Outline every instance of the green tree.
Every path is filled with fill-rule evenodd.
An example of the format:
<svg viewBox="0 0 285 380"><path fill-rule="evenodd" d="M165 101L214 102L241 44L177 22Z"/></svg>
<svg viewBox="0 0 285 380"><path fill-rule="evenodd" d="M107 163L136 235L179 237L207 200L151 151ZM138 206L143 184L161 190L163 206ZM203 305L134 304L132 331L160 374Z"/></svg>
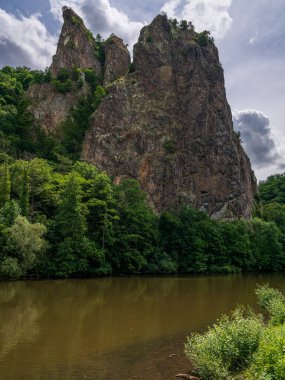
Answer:
<svg viewBox="0 0 285 380"><path fill-rule="evenodd" d="M6 203L10 201L11 191L11 183L9 167L7 160L4 165L2 165L0 173L0 207L3 207Z"/></svg>
<svg viewBox="0 0 285 380"><path fill-rule="evenodd" d="M156 219L155 215L146 202L146 194L141 190L137 181L133 180L123 180L120 184L115 187L115 196L117 208L119 215L119 219L114 228L115 239L113 245L109 251L109 258L113 265L115 273L140 273L148 271L147 263L154 255L158 241L158 235Z"/></svg>
<svg viewBox="0 0 285 380"><path fill-rule="evenodd" d="M30 172L29 163L27 163L23 168L22 181L21 185L20 204L21 211L23 216L27 217L29 216L30 196Z"/></svg>
<svg viewBox="0 0 285 380"><path fill-rule="evenodd" d="M260 197L264 204L265 203L271 203L273 202L278 203L285 204L285 175L284 173L282 174L278 174L270 176L264 181L259 182L259 193Z"/></svg>
<svg viewBox="0 0 285 380"><path fill-rule="evenodd" d="M8 257L9 256L16 257L18 261L18 264L21 269L22 274L26 274L29 270L33 269L37 256L45 247L45 241L42 236L46 233L46 227L39 223L32 224L23 216L18 216L15 221L14 225L7 230L8 238L8 245L7 249L9 253Z"/></svg>

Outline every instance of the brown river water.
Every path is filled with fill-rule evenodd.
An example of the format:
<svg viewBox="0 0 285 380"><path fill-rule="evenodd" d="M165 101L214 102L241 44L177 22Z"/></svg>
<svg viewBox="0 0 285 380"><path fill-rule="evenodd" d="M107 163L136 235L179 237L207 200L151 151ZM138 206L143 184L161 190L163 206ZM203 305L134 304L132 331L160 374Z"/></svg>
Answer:
<svg viewBox="0 0 285 380"><path fill-rule="evenodd" d="M285 275L235 275L229 276L174 277L141 277L46 281L0 282L0 379L34 380L73 379L120 380L135 379L156 380L173 379L178 372L188 372L191 367L183 353L183 347L187 334L193 331L202 331L223 313L229 312L238 304L249 305L256 309L254 290L257 283L268 283L280 289L285 289Z"/></svg>

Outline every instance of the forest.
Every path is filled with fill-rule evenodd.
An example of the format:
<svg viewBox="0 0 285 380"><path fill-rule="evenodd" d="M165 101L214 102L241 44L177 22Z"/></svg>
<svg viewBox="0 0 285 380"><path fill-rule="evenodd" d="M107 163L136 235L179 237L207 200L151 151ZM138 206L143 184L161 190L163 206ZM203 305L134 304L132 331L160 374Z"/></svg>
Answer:
<svg viewBox="0 0 285 380"><path fill-rule="evenodd" d="M285 266L285 175L273 175L259 185L259 195L255 201L254 219L228 222L211 220L207 214L186 206L174 213L166 212L156 215L147 202L146 195L135 180L126 179L116 186L109 176L92 165L80 161L81 142L88 125L90 115L99 104L106 92L90 70L83 74L90 84L90 95L81 99L69 118L62 126L61 136L47 136L33 122L25 92L32 83L52 82L61 91L61 84L68 82L70 86L78 85L78 76L69 77L63 74L53 82L48 72L33 71L25 67L15 68L5 66L0 71L0 277L9 279L26 278L57 278L117 275L183 273L227 273L257 271L283 271Z"/></svg>

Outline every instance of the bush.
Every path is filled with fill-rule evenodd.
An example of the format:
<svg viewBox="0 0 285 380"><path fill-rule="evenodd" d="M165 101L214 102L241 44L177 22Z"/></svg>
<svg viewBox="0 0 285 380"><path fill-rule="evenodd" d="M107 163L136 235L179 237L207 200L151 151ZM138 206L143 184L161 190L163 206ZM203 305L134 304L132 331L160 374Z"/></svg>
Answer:
<svg viewBox="0 0 285 380"><path fill-rule="evenodd" d="M285 298L283 294L279 290L272 288L267 284L258 287L256 290L259 305L266 310L267 310L270 316L270 323L273 325L283 324L285 321Z"/></svg>
<svg viewBox="0 0 285 380"><path fill-rule="evenodd" d="M84 72L86 82L88 82L91 88L91 89L95 91L97 84L98 86L98 82L99 82L95 72L93 69L85 69Z"/></svg>
<svg viewBox="0 0 285 380"><path fill-rule="evenodd" d="M198 44L202 47L204 47L208 45L209 43L214 42L214 41L213 37L210 36L210 32L208 31L204 31L200 33L197 33L196 40Z"/></svg>
<svg viewBox="0 0 285 380"><path fill-rule="evenodd" d="M269 287L268 283L263 285L259 285L255 291L256 295L257 295L258 303L262 308L268 310L273 299L274 300L278 300L276 299L284 300L284 296L283 295L279 290Z"/></svg>
<svg viewBox="0 0 285 380"><path fill-rule="evenodd" d="M275 326L275 325L279 325L284 323L285 321L285 305L284 301L278 298L277 299L273 299L270 304L268 309L270 317L270 323Z"/></svg>
<svg viewBox="0 0 285 380"><path fill-rule="evenodd" d="M65 82L62 82L58 80L53 80L52 83L57 91L64 94L71 91L72 89L72 83L71 79L69 79Z"/></svg>
<svg viewBox="0 0 285 380"><path fill-rule="evenodd" d="M230 373L242 370L250 364L253 354L257 351L263 328L263 324L261 316L255 316L252 312L247 312L242 308L238 308L229 316L222 316L213 327L204 334L194 333L188 338L185 347L186 354L193 364L198 375L205 379L214 380L225 379L229 379Z"/></svg>
<svg viewBox="0 0 285 380"><path fill-rule="evenodd" d="M18 264L18 260L16 258L8 257L4 259L1 266L1 275L6 278L11 279L18 279L22 274L21 270Z"/></svg>
<svg viewBox="0 0 285 380"><path fill-rule="evenodd" d="M56 79L63 83L64 82L66 82L69 78L70 80L70 74L68 70L64 68L60 68L60 69L57 75Z"/></svg>
<svg viewBox="0 0 285 380"><path fill-rule="evenodd" d="M131 73L135 72L135 66L133 62L129 65L129 73Z"/></svg>
<svg viewBox="0 0 285 380"><path fill-rule="evenodd" d="M146 39L146 42L151 43L153 42L153 40L152 36L148 35Z"/></svg>
<svg viewBox="0 0 285 380"><path fill-rule="evenodd" d="M258 350L253 357L253 362L246 374L246 378L250 380L285 380L285 355L284 351L285 343L285 325L275 327L271 327L266 329L260 341Z"/></svg>
<svg viewBox="0 0 285 380"><path fill-rule="evenodd" d="M163 147L166 153L171 154L175 152L175 149L173 141L169 140L167 140L163 143Z"/></svg>

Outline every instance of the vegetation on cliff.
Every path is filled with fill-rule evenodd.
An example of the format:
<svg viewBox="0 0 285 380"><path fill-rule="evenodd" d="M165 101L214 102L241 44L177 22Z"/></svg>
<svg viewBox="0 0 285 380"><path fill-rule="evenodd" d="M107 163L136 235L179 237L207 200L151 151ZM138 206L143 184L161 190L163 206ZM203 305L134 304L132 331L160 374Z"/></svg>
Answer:
<svg viewBox="0 0 285 380"><path fill-rule="evenodd" d="M194 333L189 337L185 346L185 352L194 365L196 373L204 380L213 380L234 379L241 371L244 378L250 380L256 379L273 380L281 380L285 378L284 346L285 342L285 331L284 327L285 317L285 297L281 292L266 285L258 287L256 291L259 305L267 312L268 323L265 323L262 315L254 313L241 307L237 308L230 316L223 315L205 334Z"/></svg>

